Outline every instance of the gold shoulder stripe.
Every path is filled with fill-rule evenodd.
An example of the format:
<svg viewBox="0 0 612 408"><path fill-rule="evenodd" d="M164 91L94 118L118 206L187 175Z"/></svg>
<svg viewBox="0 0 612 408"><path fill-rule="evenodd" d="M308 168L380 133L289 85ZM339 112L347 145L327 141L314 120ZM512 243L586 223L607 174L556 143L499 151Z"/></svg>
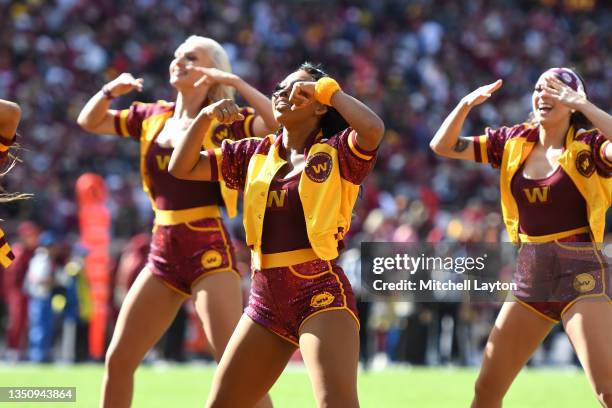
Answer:
<svg viewBox="0 0 612 408"><path fill-rule="evenodd" d="M481 156L481 162L484 163L489 163L489 159L488 157L486 145L487 143L487 137L484 135L482 135L477 138L477 142L479 145Z"/></svg>
<svg viewBox="0 0 612 408"><path fill-rule="evenodd" d="M348 141L349 147L352 153L359 158L364 160L368 160L372 159L373 155L366 155L360 152L353 139L352 134L347 137Z"/></svg>
<svg viewBox="0 0 612 408"><path fill-rule="evenodd" d="M211 150L214 156L214 161L217 169L217 178L218 180L222 180L222 165L223 155L222 150L221 148L217 148Z"/></svg>
<svg viewBox="0 0 612 408"><path fill-rule="evenodd" d="M129 136L128 130L127 127L127 118L129 114L129 109L125 109L120 111L119 116L119 120L121 136L125 136L123 137Z"/></svg>
<svg viewBox="0 0 612 408"><path fill-rule="evenodd" d="M251 129L252 123L255 117L254 115L248 115L245 120L243 125L245 134L248 137L252 137L254 136L251 131Z"/></svg>
<svg viewBox="0 0 612 408"><path fill-rule="evenodd" d="M612 143L608 140L607 140L601 145L600 150L600 155L603 161L607 166L611 166L612 168L612 161L608 160L607 156L606 155L606 150L611 149L612 149Z"/></svg>

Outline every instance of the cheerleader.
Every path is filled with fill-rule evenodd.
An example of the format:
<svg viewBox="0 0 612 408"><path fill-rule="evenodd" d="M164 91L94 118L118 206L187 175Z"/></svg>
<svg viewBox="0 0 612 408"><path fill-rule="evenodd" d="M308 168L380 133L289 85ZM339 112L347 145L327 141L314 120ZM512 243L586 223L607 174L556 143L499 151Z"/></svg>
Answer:
<svg viewBox="0 0 612 408"><path fill-rule="evenodd" d="M488 163L499 169L502 210L508 233L513 242L521 244L515 277L518 288L513 294L514 300L503 305L484 351L483 363L475 387L474 407L501 407L502 399L516 376L555 324L561 322L600 402L607 407L612 406L612 350L608 342L612 336L612 319L610 269L599 250L604 234L606 212L612 200L612 117L588 100L582 79L570 68L552 68L543 73L537 81L532 96L532 113L529 122L494 130L487 128L483 136L459 137L463 123L471 109L487 100L502 84L501 80L479 88L463 98L443 123L431 142L431 147L437 154L451 158Z"/></svg>
<svg viewBox="0 0 612 408"><path fill-rule="evenodd" d="M109 108L113 99L134 90L142 90L144 80L125 73L105 85L89 100L79 115L78 122L85 130L98 134L114 134L140 142L140 167L144 188L150 198L155 215L154 230L147 264L130 289L123 303L107 354L101 401L103 407L127 407L131 403L133 388L133 374L147 352L158 340L168 327L185 299L192 299L215 358L218 362L242 312L241 285L230 237L221 219L220 207L224 206L231 217L236 213L237 194L218 181L183 181L168 174L168 163L182 131L190 125L203 107L214 106L219 101L232 100L234 90L238 91L252 107L240 108L240 119L230 125L221 120L210 121L202 131L200 148L217 148L224 139L237 140L248 137L265 135L278 126L273 116L269 99L237 76L232 74L228 56L217 42L208 38L192 36L179 46L169 67L170 84L177 90L176 102L134 103L128 109L116 110ZM261 406L271 405L268 398Z"/></svg>
<svg viewBox="0 0 612 408"><path fill-rule="evenodd" d="M384 126L380 118L365 105L342 91L336 81L311 64L304 64L279 84L272 97L275 118L282 126L282 130L262 138L251 138L236 142L225 141L221 148L200 153L201 133L212 120L240 120L240 112L231 100L222 101L201 111L173 153L169 171L178 177L193 180L223 180L229 187L244 191L244 222L247 243L252 251L252 281L249 304L232 337L215 376L208 407L250 407L270 389L283 370L294 351L299 348L309 374L318 406L358 407L357 372L359 349L359 325L353 292L344 272L336 262L343 238L350 226L352 211L361 184L373 167L378 146L383 136Z"/></svg>

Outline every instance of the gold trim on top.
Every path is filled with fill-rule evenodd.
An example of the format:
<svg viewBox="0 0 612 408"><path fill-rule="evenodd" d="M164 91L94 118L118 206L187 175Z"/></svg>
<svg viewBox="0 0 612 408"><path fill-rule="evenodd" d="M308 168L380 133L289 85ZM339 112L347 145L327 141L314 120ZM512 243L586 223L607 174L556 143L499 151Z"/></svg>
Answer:
<svg viewBox="0 0 612 408"><path fill-rule="evenodd" d="M587 226L574 229L546 235L536 236L532 236L525 234L519 233L519 237L521 242L539 243L550 242L560 239L566 238L575 235L585 233L589 233L591 229Z"/></svg>
<svg viewBox="0 0 612 408"><path fill-rule="evenodd" d="M608 160L608 159L606 156L606 150L608 146L612 146L612 142L608 141L603 142L600 148L600 155L604 163L609 166L612 166L612 161Z"/></svg>
<svg viewBox="0 0 612 408"><path fill-rule="evenodd" d="M129 136L129 132L127 128L127 118L129 114L129 109L124 109L126 110L121 110L119 114L119 121L121 136L125 137Z"/></svg>
<svg viewBox="0 0 612 408"><path fill-rule="evenodd" d="M354 155L363 160L370 160L375 156L371 155L366 155L362 153L358 150L358 146L356 146L356 142L353 139L353 135L349 133L348 139L348 143L351 151Z"/></svg>
<svg viewBox="0 0 612 408"><path fill-rule="evenodd" d="M319 259L318 257L312 248L307 248L298 250L282 252L271 254L261 254L261 269L265 269L281 267L286 267Z"/></svg>
<svg viewBox="0 0 612 408"><path fill-rule="evenodd" d="M163 210L155 209L155 225L173 225L185 223L205 218L221 218L221 213L219 207L216 205L211 205L207 206L198 207L181 210Z"/></svg>
<svg viewBox="0 0 612 408"><path fill-rule="evenodd" d="M486 147L487 139L486 135L482 135L477 137L477 142L479 146L481 157L481 163L489 163L489 160L487 151Z"/></svg>

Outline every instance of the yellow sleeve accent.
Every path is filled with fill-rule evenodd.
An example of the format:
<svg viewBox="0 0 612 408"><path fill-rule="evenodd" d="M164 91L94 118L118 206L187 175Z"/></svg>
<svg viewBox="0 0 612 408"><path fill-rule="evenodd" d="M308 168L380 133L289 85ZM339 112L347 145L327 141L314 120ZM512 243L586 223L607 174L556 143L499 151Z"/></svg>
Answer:
<svg viewBox="0 0 612 408"><path fill-rule="evenodd" d="M480 150L481 156L481 162L484 163L489 163L489 160L486 146L487 142L487 137L486 135L482 135L478 137L478 142Z"/></svg>
<svg viewBox="0 0 612 408"><path fill-rule="evenodd" d="M609 166L612 167L612 161L608 160L607 156L606 155L606 151L608 148L612 148L612 143L608 140L601 145L600 150L600 155L604 163Z"/></svg>
<svg viewBox="0 0 612 408"><path fill-rule="evenodd" d="M359 158L365 160L370 160L375 156L371 155L367 155L362 153L359 149L354 140L354 134L352 131L348 136L348 141L349 147L352 153Z"/></svg>
<svg viewBox="0 0 612 408"><path fill-rule="evenodd" d="M5 145L1 143L0 144L0 152L5 152L9 150L9 146Z"/></svg>
<svg viewBox="0 0 612 408"><path fill-rule="evenodd" d="M124 109L126 110L121 110L119 113L119 121L121 137L122 136L126 137L130 135L129 134L127 127L127 118L129 114L129 109Z"/></svg>
<svg viewBox="0 0 612 408"><path fill-rule="evenodd" d="M251 131L251 129L252 123L256 115L252 114L248 115L244 121L244 132L247 138L253 137L254 136Z"/></svg>
<svg viewBox="0 0 612 408"><path fill-rule="evenodd" d="M213 153L215 157L215 162L217 169L216 168L217 174L217 180L223 180L222 171L221 173L222 163L222 159L223 157L221 148L217 148L212 150Z"/></svg>

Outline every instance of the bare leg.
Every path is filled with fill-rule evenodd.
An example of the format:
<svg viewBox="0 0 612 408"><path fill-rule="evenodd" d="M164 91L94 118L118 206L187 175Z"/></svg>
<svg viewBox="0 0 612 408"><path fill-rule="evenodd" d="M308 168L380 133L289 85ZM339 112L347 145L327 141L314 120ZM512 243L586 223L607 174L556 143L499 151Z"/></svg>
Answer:
<svg viewBox="0 0 612 408"><path fill-rule="evenodd" d="M484 356L480 372L475 385L475 395L472 404L472 408L492 408L501 407L503 398L513 381L520 371L552 328L554 323L537 314L518 302L507 302L503 306L496 320L495 326L491 332L484 352Z"/></svg>
<svg viewBox="0 0 612 408"><path fill-rule="evenodd" d="M145 354L159 339L169 326L174 318L185 297L174 291L162 283L160 279L153 275L145 268L139 275L127 294L120 311L111 342L107 353L100 406L106 408L121 408L130 406L133 392L133 375Z"/></svg>
<svg viewBox="0 0 612 408"><path fill-rule="evenodd" d="M235 272L228 271L226 272L216 273L204 278L192 288L195 308L203 326L204 332L211 345L215 359L218 363L242 314L242 297L240 279ZM272 407L272 401L267 394L255 407L260 408L267 408Z"/></svg>
<svg viewBox="0 0 612 408"><path fill-rule="evenodd" d="M353 316L344 310L333 310L318 314L309 319L303 324L300 335L300 347L311 381L318 407L325 407L354 408L359 406L357 388L357 377L359 353L359 329Z"/></svg>
<svg viewBox="0 0 612 408"><path fill-rule="evenodd" d="M222 357L214 377L212 389L207 402L207 408L233 408L237 407L246 408L252 407L263 398L281 374L296 347L290 343L251 320L248 316L243 315L230 340Z"/></svg>
<svg viewBox="0 0 612 408"><path fill-rule="evenodd" d="M597 299L581 299L569 308L562 318L564 326L576 353L601 404L608 408L612 408L612 349L609 342L612 337L612 306L607 298L602 297Z"/></svg>
<svg viewBox="0 0 612 408"><path fill-rule="evenodd" d="M239 277L233 272L227 272L215 273L202 279L192 289L195 309L202 323L205 334L211 345L215 360L219 362L227 344L242 314L242 297Z"/></svg>

